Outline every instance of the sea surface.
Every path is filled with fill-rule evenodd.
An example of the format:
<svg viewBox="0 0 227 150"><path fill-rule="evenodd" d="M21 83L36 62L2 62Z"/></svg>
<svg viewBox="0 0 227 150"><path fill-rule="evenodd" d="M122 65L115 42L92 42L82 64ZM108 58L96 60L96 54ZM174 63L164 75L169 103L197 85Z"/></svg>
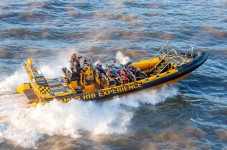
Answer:
<svg viewBox="0 0 227 150"><path fill-rule="evenodd" d="M12 0L0 0L0 149L9 150L37 149L48 150L92 149L119 150L133 150L142 149L146 150L165 149L227 149L227 0L182 0L178 1L164 0L96 0ZM116 97L111 100L100 103L93 101L86 102L78 101L73 101L63 104L55 100L46 105L28 109L26 105L27 101L25 97L15 92L16 87L29 81L21 62L31 57L39 64L43 74L48 78L60 76L60 69L64 66L69 68L69 61L72 53L78 52L84 56L90 57L96 62L107 64L116 59L122 62L128 60L135 61L151 57L161 49L161 48L168 41L172 47L181 52L185 51L185 46L189 44L194 47L194 51L209 51L209 58L205 63L186 78L177 83L156 89L148 89L122 97Z"/></svg>

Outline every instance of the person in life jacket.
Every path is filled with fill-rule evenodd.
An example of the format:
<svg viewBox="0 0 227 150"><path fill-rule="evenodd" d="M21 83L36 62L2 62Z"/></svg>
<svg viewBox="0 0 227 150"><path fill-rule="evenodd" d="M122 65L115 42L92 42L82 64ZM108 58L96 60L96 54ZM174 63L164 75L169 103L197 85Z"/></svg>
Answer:
<svg viewBox="0 0 227 150"><path fill-rule="evenodd" d="M80 64L80 58L82 58L82 56L78 54L74 53L71 57L70 62L70 66L72 73L73 71L73 69L75 65L76 65L80 67L82 66L79 66Z"/></svg>
<svg viewBox="0 0 227 150"><path fill-rule="evenodd" d="M126 72L122 69L119 71L118 72L123 82L123 84L130 82L129 81L128 76L129 76L127 72Z"/></svg>
<svg viewBox="0 0 227 150"><path fill-rule="evenodd" d="M120 66L118 66L116 65L116 61L113 61L110 67L111 67L111 69L115 72L119 71L120 70Z"/></svg>
<svg viewBox="0 0 227 150"><path fill-rule="evenodd" d="M143 79L142 73L139 68L133 66L132 68L131 66L131 70L135 76L137 80L139 79Z"/></svg>
<svg viewBox="0 0 227 150"><path fill-rule="evenodd" d="M97 68L101 74L105 74L105 70L101 64L97 64Z"/></svg>
<svg viewBox="0 0 227 150"><path fill-rule="evenodd" d="M81 69L80 60L82 57L81 55L74 53L71 57L70 63L70 67L72 72L72 80L77 80L79 85L80 81L81 76L80 78Z"/></svg>

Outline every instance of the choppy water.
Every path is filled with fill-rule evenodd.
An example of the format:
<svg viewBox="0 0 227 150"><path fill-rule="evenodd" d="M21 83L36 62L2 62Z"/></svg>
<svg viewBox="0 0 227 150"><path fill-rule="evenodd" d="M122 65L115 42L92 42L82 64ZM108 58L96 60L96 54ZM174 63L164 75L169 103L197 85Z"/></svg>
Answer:
<svg viewBox="0 0 227 150"><path fill-rule="evenodd" d="M180 1L176 2L168 0L162 1L157 0L151 1L137 0L88 1L78 1L68 0L64 1L36 0L12 1L4 0L0 2L0 128L0 149L28 149L32 148L45 149L167 149L227 149L227 61L227 0L213 0L209 1L203 0ZM28 81L25 71L21 65L22 60L31 57L38 61L44 74L48 77L54 77L59 75L61 66L68 66L69 57L75 50L85 55L89 56L98 61L107 62L114 59L117 54L123 54L133 60L138 60L149 56L149 53L156 53L167 40L171 42L175 47L183 48L186 42L191 44L197 50L207 50L210 54L209 59L197 70L193 72L190 76L176 84L158 89L147 90L124 97L101 103L72 101L66 104L61 104L56 101L41 107L26 109L27 100L21 95L15 94L15 88L22 83Z"/></svg>

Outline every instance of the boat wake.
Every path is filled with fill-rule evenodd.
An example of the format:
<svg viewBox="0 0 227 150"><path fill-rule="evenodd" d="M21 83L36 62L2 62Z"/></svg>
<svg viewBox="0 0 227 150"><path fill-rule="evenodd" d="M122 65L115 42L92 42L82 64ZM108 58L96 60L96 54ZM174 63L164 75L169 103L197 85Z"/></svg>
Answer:
<svg viewBox="0 0 227 150"><path fill-rule="evenodd" d="M0 81L0 139L3 143L6 141L15 145L28 148L33 148L37 146L38 141L44 139L44 137L57 135L68 136L75 138L82 136L81 132L86 131L92 136L103 134L110 134L114 133L119 134L124 134L129 132L127 129L134 114L136 109L142 105L147 104L154 105L164 101L168 98L177 95L178 89L173 86L165 86L159 89L149 89L126 96L122 97L116 97L109 101L101 102L90 101L86 102L82 101L71 101L67 103L62 103L56 100L53 101L43 106L39 105L33 108L27 108L26 105L27 101L25 97L14 92L16 87L20 84L27 81L26 73L22 71L23 69L21 68L13 74L7 77L2 81ZM51 65L46 66L41 64L41 70L45 73L47 72L50 76L54 75L57 71L51 67Z"/></svg>

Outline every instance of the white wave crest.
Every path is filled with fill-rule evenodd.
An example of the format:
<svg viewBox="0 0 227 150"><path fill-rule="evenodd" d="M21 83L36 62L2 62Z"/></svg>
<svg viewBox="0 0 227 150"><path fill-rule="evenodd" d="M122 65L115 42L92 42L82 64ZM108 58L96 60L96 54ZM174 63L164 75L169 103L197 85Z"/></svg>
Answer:
<svg viewBox="0 0 227 150"><path fill-rule="evenodd" d="M122 52L118 51L116 55L116 57L115 57L118 62L119 63L124 65L125 64L129 62L130 60L130 58L129 57L124 55Z"/></svg>

